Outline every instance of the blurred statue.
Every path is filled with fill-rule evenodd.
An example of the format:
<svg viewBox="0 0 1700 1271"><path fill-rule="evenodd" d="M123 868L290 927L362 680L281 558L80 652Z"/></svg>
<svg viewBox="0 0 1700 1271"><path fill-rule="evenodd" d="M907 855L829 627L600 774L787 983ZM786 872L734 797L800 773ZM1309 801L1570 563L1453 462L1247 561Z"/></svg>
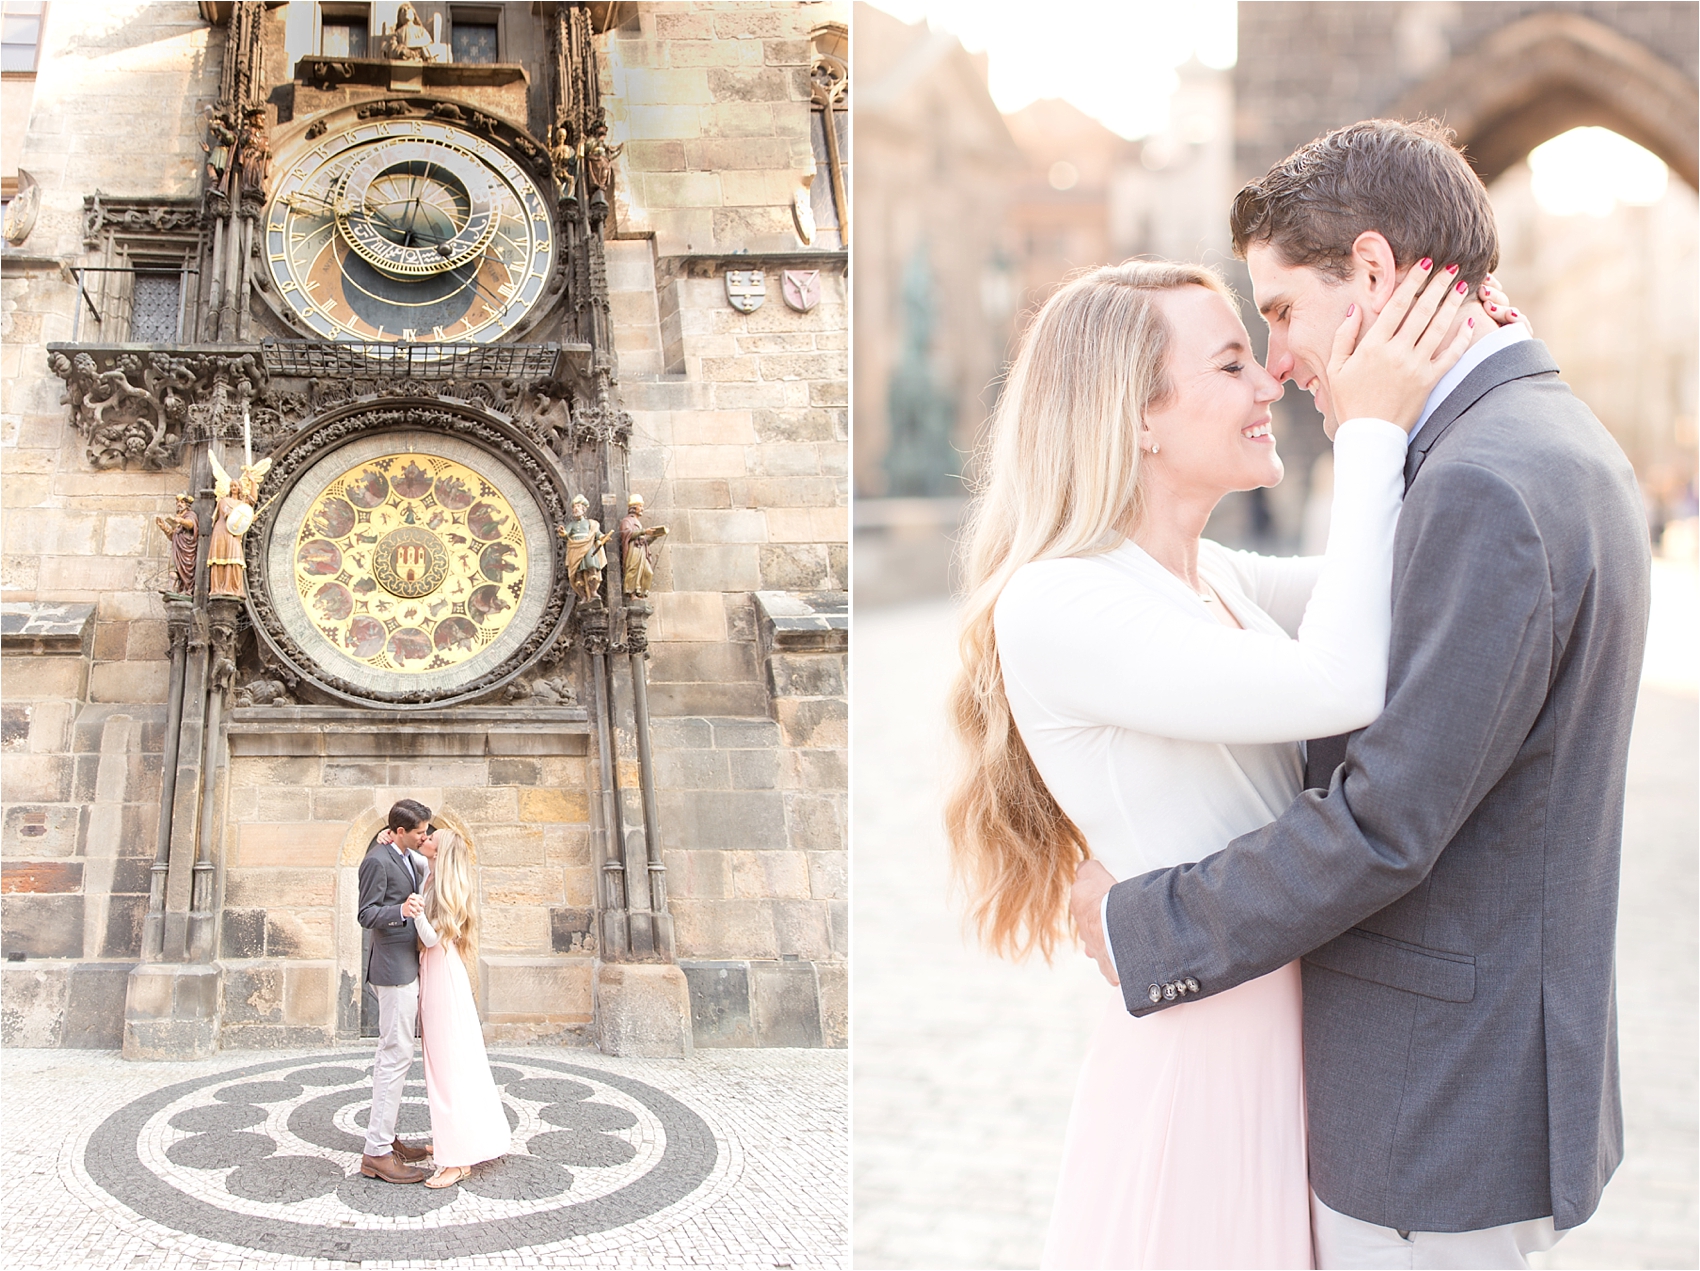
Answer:
<svg viewBox="0 0 1700 1271"><path fill-rule="evenodd" d="M578 495L572 501L573 518L566 526L557 526L557 534L564 541L569 581L574 591L582 600L589 602L597 599L601 590L602 573L606 566L605 545L614 535L602 533L599 521L587 517L590 502L585 495Z"/></svg>
<svg viewBox="0 0 1700 1271"><path fill-rule="evenodd" d="M233 480L214 455L208 454L214 470L217 500L209 547L209 596L241 597L245 595L244 582L245 563L241 540L255 518L259 486L273 462L269 457L257 464L244 466L239 477Z"/></svg>
<svg viewBox="0 0 1700 1271"><path fill-rule="evenodd" d="M576 149L570 141L570 134L565 126L557 125L551 132L549 149L553 174L559 186L561 202L569 204L576 203L576 181L578 162Z"/></svg>
<svg viewBox="0 0 1700 1271"><path fill-rule="evenodd" d="M665 526L645 528L642 523L644 501L641 495L633 494L628 498L628 512L619 525L623 571L623 591L629 597L647 596L654 575L653 563L650 556L650 544L668 533Z"/></svg>
<svg viewBox="0 0 1700 1271"><path fill-rule="evenodd" d="M252 200L263 200L265 182L268 176L271 157L267 124L267 113L264 107L255 107L246 112L237 155L241 193Z"/></svg>
<svg viewBox="0 0 1700 1271"><path fill-rule="evenodd" d="M177 495L175 515L155 517L155 524L170 542L175 595L191 596L194 591L199 529L198 518L193 509L194 498L189 492Z"/></svg>
<svg viewBox="0 0 1700 1271"><path fill-rule="evenodd" d="M624 150L624 144L610 146L607 141L608 126L604 112L599 112L597 119L589 126L582 150L582 172L585 184L589 190L590 217L593 223L598 223L605 218L609 204L609 195L614 183L614 162Z"/></svg>
<svg viewBox="0 0 1700 1271"><path fill-rule="evenodd" d="M411 3L403 3L398 6L395 29L382 37L380 44L380 56L391 61L413 61L427 63L449 62L451 57L448 46L435 40L432 31L424 26Z"/></svg>
<svg viewBox="0 0 1700 1271"><path fill-rule="evenodd" d="M208 140L202 142L202 148L207 154L206 172L213 188L222 194L226 192L228 175L237 143L237 134L229 119L224 114L214 111L208 107Z"/></svg>

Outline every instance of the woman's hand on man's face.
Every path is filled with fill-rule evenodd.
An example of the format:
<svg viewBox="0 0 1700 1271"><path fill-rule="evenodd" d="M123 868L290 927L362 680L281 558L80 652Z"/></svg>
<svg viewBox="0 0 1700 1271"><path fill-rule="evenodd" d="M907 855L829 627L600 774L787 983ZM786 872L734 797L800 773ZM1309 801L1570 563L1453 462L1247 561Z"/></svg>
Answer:
<svg viewBox="0 0 1700 1271"><path fill-rule="evenodd" d="M1473 338L1473 319L1464 322L1450 339L1447 335L1471 291L1467 283L1459 280L1455 264L1440 268L1427 256L1409 270L1381 312L1372 319L1360 305L1351 306L1336 333L1327 374L1329 392L1336 418L1342 422L1355 418L1383 418L1409 432L1415 424L1431 389L1458 360Z"/></svg>

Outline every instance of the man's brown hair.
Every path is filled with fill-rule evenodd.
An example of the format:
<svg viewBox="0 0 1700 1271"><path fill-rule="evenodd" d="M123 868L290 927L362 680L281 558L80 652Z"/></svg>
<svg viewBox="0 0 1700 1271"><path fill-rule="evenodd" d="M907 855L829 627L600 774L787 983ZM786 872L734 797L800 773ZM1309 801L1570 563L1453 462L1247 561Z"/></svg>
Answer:
<svg viewBox="0 0 1700 1271"><path fill-rule="evenodd" d="M1285 266L1310 266L1342 281L1353 273L1351 247L1361 233L1378 230L1388 241L1400 270L1429 255L1438 266L1458 264L1460 278L1479 283L1498 263L1497 230L1485 187L1453 142L1453 132L1431 118L1410 123L1376 119L1340 128L1309 142L1238 193L1230 215L1235 254L1243 259L1251 246L1268 245Z"/></svg>

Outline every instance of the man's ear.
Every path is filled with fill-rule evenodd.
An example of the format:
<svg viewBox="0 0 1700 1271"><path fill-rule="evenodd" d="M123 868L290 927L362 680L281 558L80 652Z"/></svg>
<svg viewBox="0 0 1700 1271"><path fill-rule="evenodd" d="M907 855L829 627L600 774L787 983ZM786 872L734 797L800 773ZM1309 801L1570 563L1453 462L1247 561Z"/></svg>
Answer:
<svg viewBox="0 0 1700 1271"><path fill-rule="evenodd" d="M1351 257L1355 278L1363 286L1366 305L1374 313L1380 313L1398 286L1398 268L1394 252L1386 239L1379 231L1370 230L1361 233L1353 243Z"/></svg>

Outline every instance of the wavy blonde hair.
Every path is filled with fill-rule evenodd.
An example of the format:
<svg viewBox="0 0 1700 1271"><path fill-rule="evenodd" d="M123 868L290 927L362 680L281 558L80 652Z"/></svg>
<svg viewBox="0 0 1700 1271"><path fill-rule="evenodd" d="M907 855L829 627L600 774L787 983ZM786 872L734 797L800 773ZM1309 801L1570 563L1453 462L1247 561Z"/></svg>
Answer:
<svg viewBox="0 0 1700 1271"><path fill-rule="evenodd" d="M433 833L437 841L436 855L422 896L425 916L442 940L455 948L474 983L474 997L476 1001L476 946L479 911L475 871L476 861L470 844L453 829L439 828Z"/></svg>
<svg viewBox="0 0 1700 1271"><path fill-rule="evenodd" d="M949 715L963 755L945 810L955 872L968 891L970 923L991 950L1020 960L1036 949L1049 961L1067 926L1067 897L1078 864L1091 856L1090 847L1045 786L1013 722L1003 682L993 623L994 606L1014 573L1032 561L1099 554L1122 544L1143 515L1139 437L1144 415L1167 394L1166 359L1171 333L1157 298L1162 293L1197 285L1234 299L1219 275L1199 265L1131 260L1075 276L1048 298L1023 335L979 457L981 480L963 544L965 593L958 644L962 667L951 692Z"/></svg>

